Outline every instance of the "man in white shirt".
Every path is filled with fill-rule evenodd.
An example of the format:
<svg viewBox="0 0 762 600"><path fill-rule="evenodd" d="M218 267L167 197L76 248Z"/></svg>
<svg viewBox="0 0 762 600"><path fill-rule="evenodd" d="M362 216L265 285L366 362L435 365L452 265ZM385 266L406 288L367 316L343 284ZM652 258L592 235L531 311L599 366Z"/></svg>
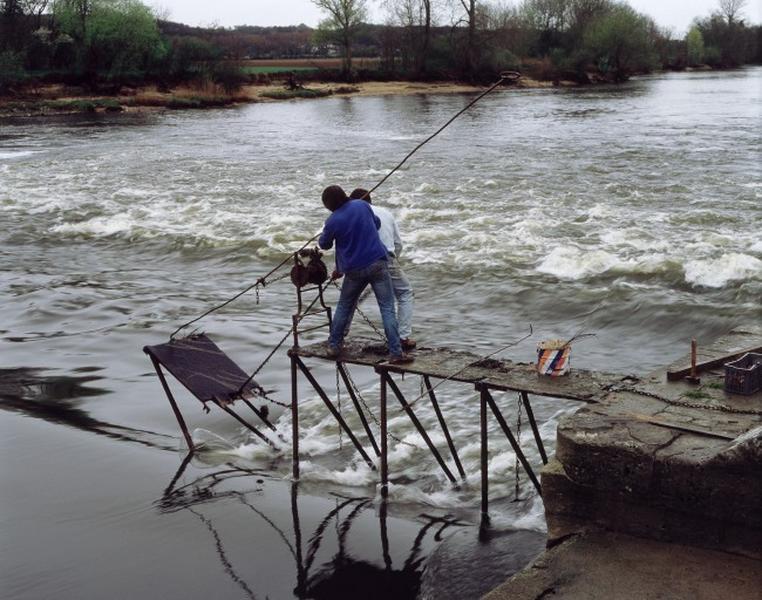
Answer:
<svg viewBox="0 0 762 600"><path fill-rule="evenodd" d="M399 258L403 245L396 220L389 210L372 204L370 193L366 189L357 188L350 195L350 199L362 199L368 202L381 223L378 233L382 243L386 248L389 254L389 260L388 265L397 304L397 317L401 341L403 350L411 350L416 346L416 342L411 338L414 300L414 294L411 286L399 263Z"/></svg>

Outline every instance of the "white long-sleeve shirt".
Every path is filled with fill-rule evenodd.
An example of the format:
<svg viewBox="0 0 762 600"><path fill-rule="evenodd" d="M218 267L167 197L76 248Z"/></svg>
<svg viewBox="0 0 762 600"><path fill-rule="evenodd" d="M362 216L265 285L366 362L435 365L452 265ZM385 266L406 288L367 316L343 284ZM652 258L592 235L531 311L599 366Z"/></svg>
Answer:
<svg viewBox="0 0 762 600"><path fill-rule="evenodd" d="M380 227L378 231L381 241L388 251L398 257L402 250L403 246L398 226L394 217L390 211L382 207L371 205L374 213L379 219L381 223Z"/></svg>

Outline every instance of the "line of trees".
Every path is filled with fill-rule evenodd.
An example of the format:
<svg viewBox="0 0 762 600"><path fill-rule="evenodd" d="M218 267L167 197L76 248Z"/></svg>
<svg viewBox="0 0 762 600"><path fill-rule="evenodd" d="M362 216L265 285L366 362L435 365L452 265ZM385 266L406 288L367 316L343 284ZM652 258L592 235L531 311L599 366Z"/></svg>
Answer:
<svg viewBox="0 0 762 600"><path fill-rule="evenodd" d="M225 51L208 40L198 37L185 35L175 36L164 33L154 12L140 0L0 0L0 93L22 81L31 73L37 77L91 85L106 84L140 83L148 79L168 83L200 78L214 81L233 88L243 80L242 75L225 61Z"/></svg>
<svg viewBox="0 0 762 600"><path fill-rule="evenodd" d="M671 31L660 27L649 17L637 12L622 0L526 0L510 5L484 0L441 0L436 6L429 0L383 0L387 14L386 26L375 36L376 51L387 71L407 74L418 78L452 76L469 79L489 79L497 71L530 64L541 78L569 78L585 82L591 74L613 81L623 81L633 74L659 68L681 68L703 64L718 67L731 67L753 62L762 63L762 28L747 26L741 16L747 0L719 0L718 10L709 17L698 19L685 39L675 40ZM344 58L344 72L350 76L355 46L363 47L370 30L362 23L369 0L312 0L328 17L318 27L319 39L332 41Z"/></svg>
<svg viewBox="0 0 762 600"><path fill-rule="evenodd" d="M516 0L510 5L497 0L371 0L384 3L386 19L384 24L367 24L369 0L313 0L326 17L315 30L303 25L289 27L196 28L161 19L140 0L0 0L0 92L6 91L30 74L84 83L157 81L168 83L209 77L233 89L245 79L233 62L248 58L342 57L342 78L356 78L353 58L377 57L378 68L359 77L386 78L492 80L500 70L519 69L536 78L622 81L634 74L657 68L682 68L701 65L722 68L762 62L762 27L746 25L742 15L747 0L720 0L715 13L696 20L685 38L680 39L628 5L625 0Z"/></svg>

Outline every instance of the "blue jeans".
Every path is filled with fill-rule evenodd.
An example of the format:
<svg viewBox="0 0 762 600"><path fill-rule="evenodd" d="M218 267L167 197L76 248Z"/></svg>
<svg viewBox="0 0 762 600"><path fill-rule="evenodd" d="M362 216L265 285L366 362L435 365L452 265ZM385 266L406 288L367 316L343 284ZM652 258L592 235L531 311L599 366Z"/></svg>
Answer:
<svg viewBox="0 0 762 600"><path fill-rule="evenodd" d="M405 339L411 338L412 330L412 322L414 299L414 294L411 286L396 257L390 255L389 260L389 271L391 276L394 293L397 301L397 315L400 338Z"/></svg>
<svg viewBox="0 0 762 600"><path fill-rule="evenodd" d="M334 347L340 347L343 341L345 331L352 318L358 299L365 287L370 283L378 303L390 353L393 356L400 356L402 352L397 320L395 313L395 297L388 265L386 260L381 259L362 269L346 272L339 299L332 321L329 344Z"/></svg>

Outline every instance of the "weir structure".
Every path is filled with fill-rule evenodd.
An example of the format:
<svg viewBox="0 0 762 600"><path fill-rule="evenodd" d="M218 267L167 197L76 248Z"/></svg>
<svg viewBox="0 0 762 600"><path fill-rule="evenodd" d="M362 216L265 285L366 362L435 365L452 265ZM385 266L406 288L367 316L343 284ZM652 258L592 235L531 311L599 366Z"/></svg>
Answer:
<svg viewBox="0 0 762 600"><path fill-rule="evenodd" d="M300 375L310 384L369 467L380 470L381 495L387 497L390 478L388 456L390 435L388 430L390 395L395 398L446 477L454 486L467 477L435 391L440 383L453 381L479 393L479 415L481 510L484 524L489 521L489 419L494 417L538 494L544 497L550 537L563 537L570 519L585 507L600 505L595 519L613 529L640 528L632 518L634 503L642 515L652 496L660 499L650 510L656 515L669 515L669 523L659 526L673 536L695 528L695 519L680 498L692 497L691 506L708 505L702 522L713 522L712 547L725 547L729 538L733 547L753 547L762 530L762 515L754 507L762 502L762 488L758 476L750 487L744 482L748 472L747 453L759 460L762 412L756 405L762 391L745 398L724 392L718 367L749 353L762 352L762 330L735 332L730 341L705 348L699 364L694 343L691 364L682 364L645 378L576 369L561 377L538 376L535 364L498 360L448 348L419 347L411 364L388 363L385 346L371 339L347 339L338 357L330 354L327 342L300 345L300 335L331 326L331 311L323 299L325 273L308 283L299 279L300 266L291 275L297 289L297 310L286 338L294 336L290 351L291 401L287 404L273 400L252 376L248 376L203 333L144 348L152 361L190 449L194 451L192 438L162 371L162 365L202 402L215 404L267 443L277 447L276 443L232 409L235 402L243 402L273 433L277 430L268 417L267 406L254 406L258 398L290 408L292 419L292 473L295 481L300 475L299 429ZM556 458L549 460L541 438L531 402L532 395L585 402L586 408L559 424ZM542 460L542 483L503 414L497 393L516 392L532 429L534 443ZM313 359L335 363L338 395L341 380L361 421L363 432L353 431L306 362ZM378 414L364 401L348 370L348 364L372 369L379 378ZM431 403L448 450L439 449L413 409L417 403L426 400ZM728 494L706 489L706 498L693 498L714 463L702 462L709 452L717 452L718 481ZM620 511L609 510L613 495L605 492L598 497L590 489L617 490L627 481L622 497L633 496L633 490L646 491L642 499L624 501ZM421 376L423 393L412 401L407 399L395 377L408 375ZM374 420L380 429L378 440L374 435L367 418ZM682 444L694 444L698 451L675 451ZM570 507L563 503L585 494L591 495ZM739 458L727 448L745 448ZM747 440L742 437L752 430L758 431ZM308 304L305 294L315 293ZM602 432L611 429L611 440ZM360 441L364 432L368 447ZM743 494L728 491L742 488Z"/></svg>
<svg viewBox="0 0 762 600"><path fill-rule="evenodd" d="M299 403L298 372L302 373L353 443L358 452L371 468L375 468L370 452L380 459L380 478L382 494L387 494L389 481L388 456L388 420L390 391L422 438L442 471L451 483L457 484L458 479L465 480L466 474L436 396L431 380L447 380L464 384L479 393L480 411L479 427L481 450L481 508L484 515L488 514L488 420L491 414L496 420L538 493L542 493L538 478L505 418L494 396L495 392L515 392L519 394L532 430L534 440L544 465L548 460L532 408L530 394L595 403L610 386L621 380L621 376L578 370L563 378L538 377L533 365L491 359L483 360L476 354L443 348L422 347L416 351L414 362L403 365L388 364L379 344L367 339L352 339L345 344L339 357L330 357L326 342L301 347L295 346L290 351L292 383L293 476L299 478ZM365 449L303 360L309 358L334 362L363 426L371 448ZM422 376L426 392L446 441L452 463L448 464L417 417L411 402L406 397L394 378L407 374ZM346 368L347 364L371 368L378 374L380 383L379 411L380 445L376 440L370 428Z"/></svg>
<svg viewBox="0 0 762 600"><path fill-rule="evenodd" d="M368 466L375 471L377 466L371 455L379 459L381 495L387 497L390 474L388 460L389 433L388 428L390 391L425 443L442 472L453 486L467 477L435 392L438 384L445 381L460 383L478 392L480 407L479 433L480 439L481 511L483 519L488 519L489 501L488 455L489 449L488 419L495 418L525 472L540 496L542 491L539 479L507 421L495 397L495 392L516 392L526 413L538 452L544 465L549 462L531 404L530 394L587 402L596 402L622 381L623 376L577 369L565 377L538 376L535 365L481 357L472 353L445 348L421 347L415 351L413 363L400 365L387 362L385 345L371 339L357 338L345 340L340 356L332 356L327 342L301 346L299 335L331 324L331 310L324 305L321 287L304 288L297 285L297 313L293 315L293 345L288 354L291 365L292 471L295 480L300 474L299 439L299 373L303 376L325 405ZM336 363L338 395L339 377L357 412L369 445L365 447L350 427L304 360L315 359ZM373 369L379 378L380 390L377 419L361 397L347 369L349 364ZM426 397L431 404L447 444L450 460L446 460L415 413L414 405ZM423 394L409 401L394 378L408 374L422 377ZM328 322L299 329L303 319L314 316L326 316ZM378 424L380 431L377 442L366 416L366 410ZM315 290L319 296L305 309L303 294Z"/></svg>

